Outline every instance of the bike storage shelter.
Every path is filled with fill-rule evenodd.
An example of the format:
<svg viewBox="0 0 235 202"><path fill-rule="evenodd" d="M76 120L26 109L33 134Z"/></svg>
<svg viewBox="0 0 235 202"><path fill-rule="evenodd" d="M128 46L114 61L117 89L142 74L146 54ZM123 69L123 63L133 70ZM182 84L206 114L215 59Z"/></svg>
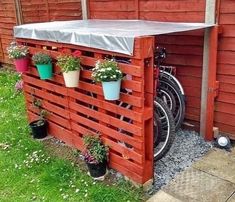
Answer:
<svg viewBox="0 0 235 202"><path fill-rule="evenodd" d="M32 105L32 94L42 101L42 107L48 111L49 133L53 136L80 150L83 149L82 135L89 133L100 132L103 140L110 148L110 156L109 165L137 183L142 184L151 182L153 175L153 115L154 85L154 71L153 66L155 42L158 35L201 29L207 29L208 47L205 56L207 63L203 72L204 79L205 103L203 115L204 121L200 125L206 139L212 139L213 125L213 109L216 83L215 79L216 71L216 57L218 28L211 25L200 23L172 23L136 20L85 20L83 21L65 21L22 25L14 27L14 35L18 42L28 46L31 54L38 52L48 53L54 59L63 52L72 52L79 49L82 53L81 61L84 68L81 72L79 88L66 88L59 68L54 64L53 78L49 80L40 80L36 69L32 64L29 73L23 74L24 90L29 121L37 119L37 112ZM119 63L121 70L126 74L131 75L131 80L123 80L121 88L131 90L131 94L121 93L120 101L132 106L131 108L120 106L118 102L104 100L101 85L91 83L91 71L98 59L102 59L106 57L114 57L129 60L131 64ZM127 122L120 118L121 115L132 121ZM124 143L129 144L127 148Z"/></svg>

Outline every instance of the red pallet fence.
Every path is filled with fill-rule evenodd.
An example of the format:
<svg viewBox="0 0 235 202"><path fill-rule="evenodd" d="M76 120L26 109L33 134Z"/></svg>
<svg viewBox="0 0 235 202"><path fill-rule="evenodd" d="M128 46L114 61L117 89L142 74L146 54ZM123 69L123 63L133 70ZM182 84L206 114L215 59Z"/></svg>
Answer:
<svg viewBox="0 0 235 202"><path fill-rule="evenodd" d="M132 180L138 183L143 184L149 181L153 178L153 98L154 94L153 63L153 59L154 37L140 37L135 39L134 56L128 56L112 52L99 50L80 46L43 41L24 39L17 39L18 42L25 44L30 48L30 55L40 51L50 54L54 61L54 74L52 79L48 80L40 80L37 72L35 66L31 65L30 72L23 75L25 96L29 121L36 119L38 111L32 106L32 95L42 101L42 107L48 111L49 133L70 145L80 150L84 149L82 139L83 135L89 133L93 134L97 132L100 133L103 140L110 148L110 155L109 166L119 171ZM119 101L108 101L104 100L102 89L100 85L91 82L91 70L94 66L97 60L113 56L131 60L130 64L119 63L120 68L124 73L132 76L132 80L123 80L122 85L123 89L127 88L132 90L131 94L121 93L120 101L124 103L131 105L129 109L119 105ZM81 62L83 67L78 88L66 88L61 74L59 69L55 64L55 59L61 52L65 48L71 51L78 50L82 52ZM120 119L121 116L126 117L129 121L125 119Z"/></svg>

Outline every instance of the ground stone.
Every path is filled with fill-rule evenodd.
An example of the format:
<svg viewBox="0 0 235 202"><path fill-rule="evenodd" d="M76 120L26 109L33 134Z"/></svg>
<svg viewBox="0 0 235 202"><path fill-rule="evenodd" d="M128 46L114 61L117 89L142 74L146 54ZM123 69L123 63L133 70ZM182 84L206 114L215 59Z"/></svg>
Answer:
<svg viewBox="0 0 235 202"><path fill-rule="evenodd" d="M184 170L188 167L192 165L193 162L197 160L208 152L212 148L212 144L208 142L205 142L203 138L197 133L193 131L179 130L176 135L175 141L166 156L161 159L155 163L154 174L154 183L153 190L150 190L149 193L152 192L152 193L157 191L163 186L170 182L178 173Z"/></svg>

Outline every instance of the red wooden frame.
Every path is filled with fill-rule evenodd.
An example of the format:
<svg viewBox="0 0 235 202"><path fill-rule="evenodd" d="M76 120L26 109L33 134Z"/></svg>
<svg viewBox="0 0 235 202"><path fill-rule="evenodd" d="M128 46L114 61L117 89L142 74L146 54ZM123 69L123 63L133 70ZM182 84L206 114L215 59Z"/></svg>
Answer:
<svg viewBox="0 0 235 202"><path fill-rule="evenodd" d="M54 60L61 52L62 48L66 48L72 51L79 50L82 52L81 62L85 68L81 72L80 82L78 88L66 88L61 74L59 68L54 65L54 74L52 79L48 80L40 80L35 67L32 64L29 72L23 75L24 85L24 91L26 102L29 121L36 119L38 112L32 106L32 94L42 101L42 107L48 111L49 133L70 145L80 150L84 149L83 148L82 136L87 133L93 134L96 130L100 133L103 140L110 148L110 157L109 166L119 171L137 183L143 184L153 178L153 94L154 90L153 85L153 59L154 37L141 37L135 39L134 55L130 57L112 52L99 50L80 46L43 41L24 39L17 39L18 42L26 44L30 50L30 55L39 52L47 52ZM121 101L131 105L132 109L127 109L118 105L117 101L108 101L104 100L103 93L100 84L91 84L91 69L95 64L98 59L109 56L120 56L131 60L131 64L118 63L123 73L132 75L132 80L124 80L121 87L133 90L131 96L121 92ZM131 123L119 119L120 115L132 119ZM119 143L120 141L126 143L131 146L131 149ZM92 92L94 96L90 96L89 92ZM94 105L94 108L89 107Z"/></svg>

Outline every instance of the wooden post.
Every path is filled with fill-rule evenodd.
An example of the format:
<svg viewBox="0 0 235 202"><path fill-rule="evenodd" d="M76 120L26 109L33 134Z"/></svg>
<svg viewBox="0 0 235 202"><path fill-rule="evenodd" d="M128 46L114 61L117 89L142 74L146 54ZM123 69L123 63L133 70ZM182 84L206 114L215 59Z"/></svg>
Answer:
<svg viewBox="0 0 235 202"><path fill-rule="evenodd" d="M214 94L216 75L216 71L217 51L217 40L218 28L205 28L204 39L203 62L202 80L201 97L201 102L200 125L200 133L204 138L208 140L212 140L213 136L213 126L214 104L214 98L210 97ZM215 22L216 2L213 0L206 0L206 4L205 23L212 24L216 23Z"/></svg>
<svg viewBox="0 0 235 202"><path fill-rule="evenodd" d="M87 20L88 18L88 4L87 0L81 0L82 14L82 18L83 20Z"/></svg>
<svg viewBox="0 0 235 202"><path fill-rule="evenodd" d="M15 5L15 9L16 21L17 25L19 25L23 24L23 20L22 11L21 4L19 0L14 0Z"/></svg>
<svg viewBox="0 0 235 202"><path fill-rule="evenodd" d="M47 14L47 21L50 21L50 11L49 4L48 0L46 0L46 4Z"/></svg>
<svg viewBox="0 0 235 202"><path fill-rule="evenodd" d="M139 0L135 0L135 7L136 19L139 19L140 18L139 13L140 15L139 8Z"/></svg>

